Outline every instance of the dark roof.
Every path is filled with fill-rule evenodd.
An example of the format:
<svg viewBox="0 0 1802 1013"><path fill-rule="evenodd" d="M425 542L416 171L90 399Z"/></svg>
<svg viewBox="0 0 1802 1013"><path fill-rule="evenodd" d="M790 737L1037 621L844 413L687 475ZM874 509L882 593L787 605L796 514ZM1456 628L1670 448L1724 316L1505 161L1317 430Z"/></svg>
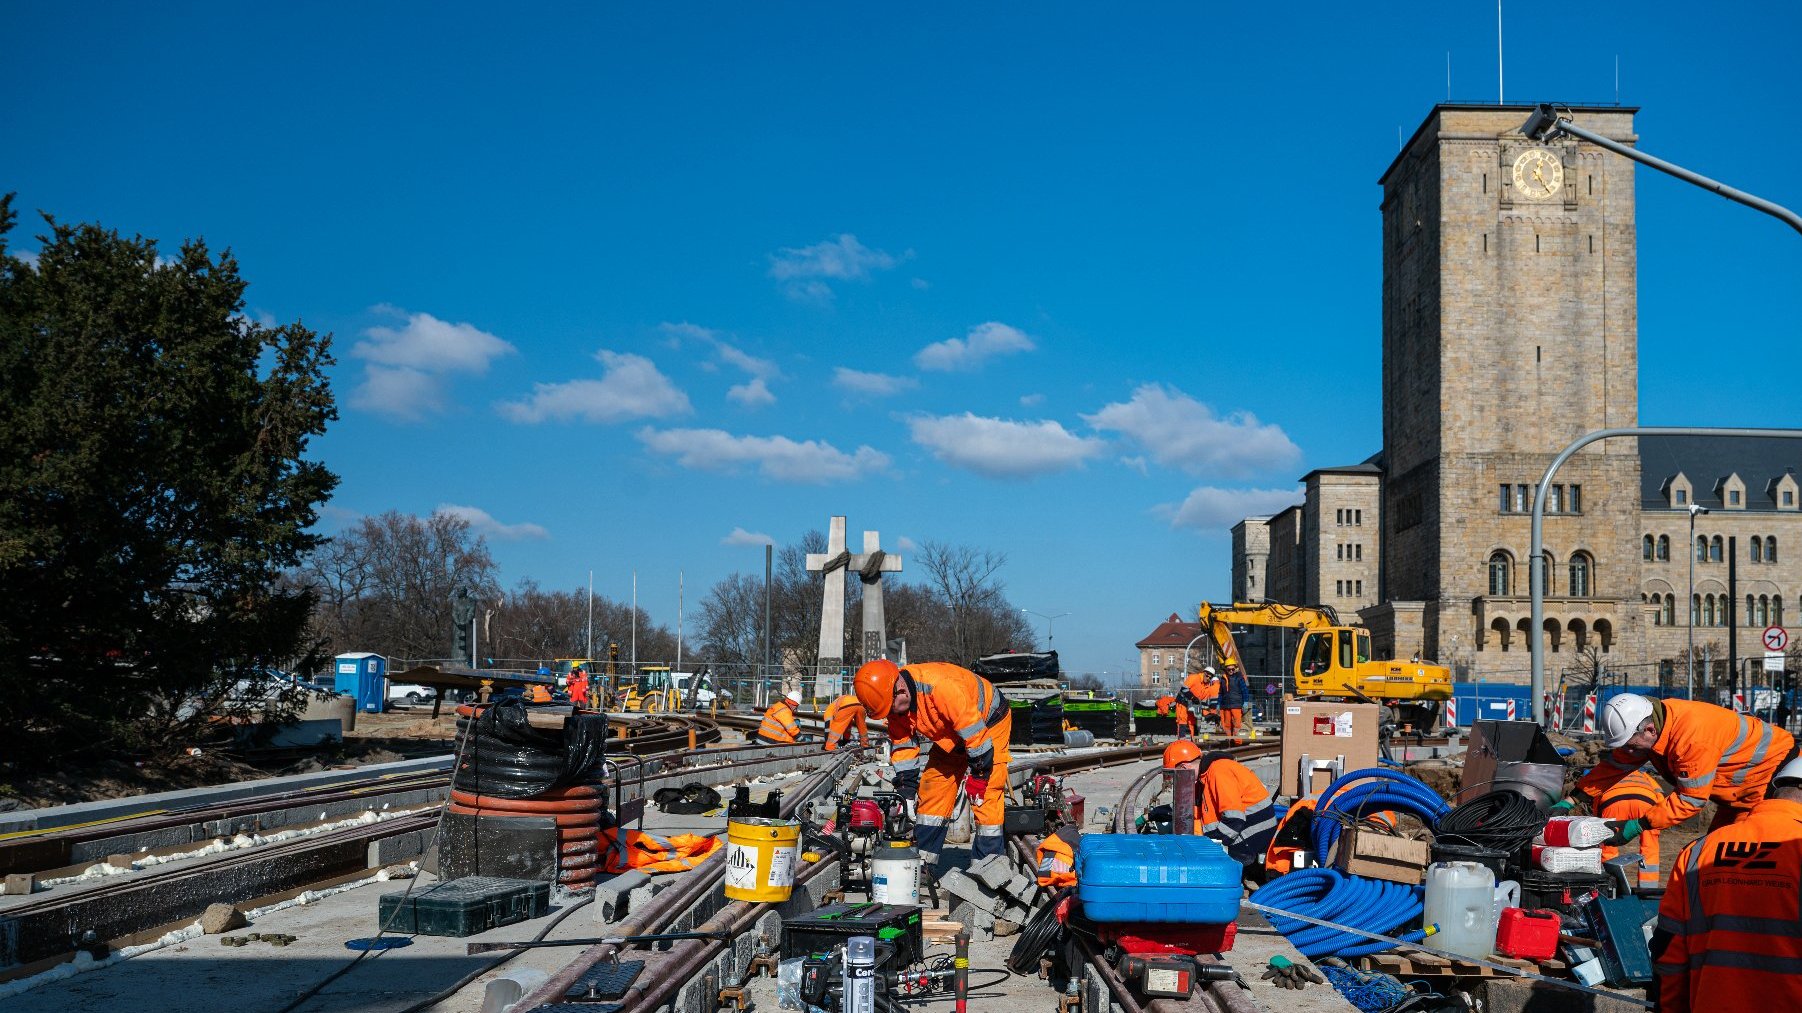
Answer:
<svg viewBox="0 0 1802 1013"><path fill-rule="evenodd" d="M1641 491L1643 509L1669 509L1664 485L1680 472L1691 480L1694 502L1713 509L1725 506L1716 486L1723 479L1736 473L1746 486L1746 510L1775 510L1772 484L1784 475L1802 467L1802 439L1758 437L1644 436L1638 438L1642 480Z"/></svg>
<svg viewBox="0 0 1802 1013"><path fill-rule="evenodd" d="M1135 645L1140 648L1167 647L1181 647L1186 645L1203 631L1200 622L1184 622L1177 613L1173 613L1147 636Z"/></svg>

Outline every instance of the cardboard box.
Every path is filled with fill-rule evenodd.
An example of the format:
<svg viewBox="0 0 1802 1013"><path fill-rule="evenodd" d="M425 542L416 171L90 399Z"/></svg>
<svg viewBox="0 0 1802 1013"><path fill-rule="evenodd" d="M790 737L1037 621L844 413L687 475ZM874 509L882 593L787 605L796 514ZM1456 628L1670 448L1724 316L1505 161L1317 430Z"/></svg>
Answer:
<svg viewBox="0 0 1802 1013"><path fill-rule="evenodd" d="M1377 765L1380 706L1375 704L1287 699L1283 705L1280 793L1287 796L1314 795L1324 791L1331 781L1331 773L1320 768L1314 771L1309 783L1302 783L1300 762L1304 754L1317 763L1343 757L1343 770L1347 772Z"/></svg>
<svg viewBox="0 0 1802 1013"><path fill-rule="evenodd" d="M1333 867L1347 874L1418 886L1424 882L1424 871L1430 860L1429 843L1395 836L1370 828L1354 826L1346 830L1335 845Z"/></svg>

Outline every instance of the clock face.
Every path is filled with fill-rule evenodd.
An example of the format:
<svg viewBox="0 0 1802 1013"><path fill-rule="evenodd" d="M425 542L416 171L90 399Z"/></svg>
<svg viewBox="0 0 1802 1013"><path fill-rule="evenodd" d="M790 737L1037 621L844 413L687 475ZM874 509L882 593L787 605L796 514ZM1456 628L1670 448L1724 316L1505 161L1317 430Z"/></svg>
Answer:
<svg viewBox="0 0 1802 1013"><path fill-rule="evenodd" d="M1561 160L1553 151L1543 148L1534 148L1526 151L1517 157L1513 166L1513 184L1518 197L1531 201L1541 201L1548 200L1559 192L1563 183L1563 168Z"/></svg>

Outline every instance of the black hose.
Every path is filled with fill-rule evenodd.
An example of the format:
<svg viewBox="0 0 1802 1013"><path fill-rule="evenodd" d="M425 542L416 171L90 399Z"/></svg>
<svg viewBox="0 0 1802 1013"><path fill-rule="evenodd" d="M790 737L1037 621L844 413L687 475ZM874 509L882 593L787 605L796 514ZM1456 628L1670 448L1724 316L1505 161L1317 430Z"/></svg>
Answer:
<svg viewBox="0 0 1802 1013"><path fill-rule="evenodd" d="M1006 968L1016 974L1037 974L1040 958L1057 944L1062 935L1064 926L1058 921L1057 912L1061 900L1072 888L1065 888L1040 908L1024 926L1006 961Z"/></svg>
<svg viewBox="0 0 1802 1013"><path fill-rule="evenodd" d="M1436 822L1434 843L1470 846L1513 853L1526 845L1545 825L1546 819L1533 801L1515 792L1503 790L1490 792L1453 808Z"/></svg>

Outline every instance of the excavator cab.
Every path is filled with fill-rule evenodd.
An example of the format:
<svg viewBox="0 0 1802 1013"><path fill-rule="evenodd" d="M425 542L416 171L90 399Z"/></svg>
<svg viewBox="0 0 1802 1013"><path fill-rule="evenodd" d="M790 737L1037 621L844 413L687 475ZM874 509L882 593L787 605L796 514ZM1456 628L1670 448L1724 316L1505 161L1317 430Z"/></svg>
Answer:
<svg viewBox="0 0 1802 1013"><path fill-rule="evenodd" d="M666 712L680 710L682 706L680 689L672 681L670 668L666 665L642 665L637 675L629 677L624 687L625 697L623 703L623 710L649 713Z"/></svg>

